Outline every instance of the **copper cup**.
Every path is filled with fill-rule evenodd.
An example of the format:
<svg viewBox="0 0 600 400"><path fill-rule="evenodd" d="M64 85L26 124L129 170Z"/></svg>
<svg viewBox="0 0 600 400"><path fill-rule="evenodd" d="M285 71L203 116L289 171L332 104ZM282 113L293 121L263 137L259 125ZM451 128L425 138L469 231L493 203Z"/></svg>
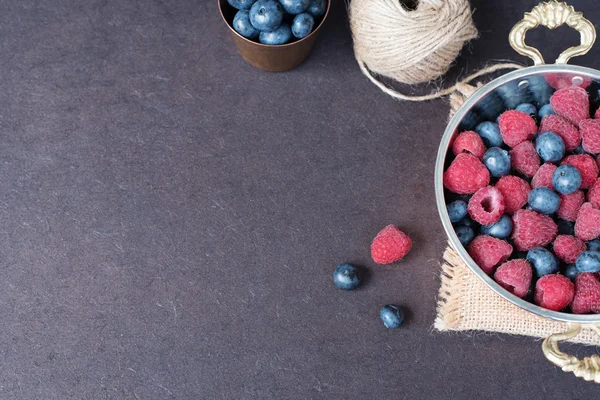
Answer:
<svg viewBox="0 0 600 400"><path fill-rule="evenodd" d="M331 0L327 0L327 8L325 14L314 22L318 24L309 35L299 40L283 45L266 45L253 41L242 36L235 31L232 26L232 22L237 10L229 5L226 0L219 0L219 8L221 15L231 32L235 44L240 55L250 64L265 71L274 72L286 71L295 67L304 61L310 54L316 40L318 32L322 26L328 15L331 4Z"/></svg>

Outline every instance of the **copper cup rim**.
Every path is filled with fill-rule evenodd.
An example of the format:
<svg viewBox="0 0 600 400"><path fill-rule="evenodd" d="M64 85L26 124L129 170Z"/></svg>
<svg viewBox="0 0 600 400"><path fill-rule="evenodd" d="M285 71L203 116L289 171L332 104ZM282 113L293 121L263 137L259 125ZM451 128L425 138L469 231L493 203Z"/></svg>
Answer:
<svg viewBox="0 0 600 400"><path fill-rule="evenodd" d="M327 0L327 7L325 13L322 18L320 22L317 26L310 34L305 37L294 42L280 45L271 45L265 44L248 39L241 35L230 25L226 19L221 5L223 1L217 0L220 14L223 20L232 33L241 39L249 43L260 47L271 48L280 48L297 45L299 43L307 40L317 33L318 30L320 29L327 17L330 9L331 4L331 0Z"/></svg>

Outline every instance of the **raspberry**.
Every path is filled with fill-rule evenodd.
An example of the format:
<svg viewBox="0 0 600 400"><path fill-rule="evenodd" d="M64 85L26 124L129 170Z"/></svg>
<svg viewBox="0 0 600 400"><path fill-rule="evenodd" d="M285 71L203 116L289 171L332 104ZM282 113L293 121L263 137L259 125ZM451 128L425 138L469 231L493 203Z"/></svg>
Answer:
<svg viewBox="0 0 600 400"><path fill-rule="evenodd" d="M599 119L600 117L600 108L596 110L594 115L594 119Z"/></svg>
<svg viewBox="0 0 600 400"><path fill-rule="evenodd" d="M531 265L524 259L514 259L499 266L494 274L494 278L497 283L505 289L518 297L524 297L528 293L532 278L533 275Z"/></svg>
<svg viewBox="0 0 600 400"><path fill-rule="evenodd" d="M408 253L412 246L412 241L408 236L393 225L388 225L380 231L374 239L371 245L371 256L374 261L379 264L390 264L403 258Z"/></svg>
<svg viewBox="0 0 600 400"><path fill-rule="evenodd" d="M576 277L575 284L575 295L571 307L572 312L576 314L600 313L600 283L594 273L581 273Z"/></svg>
<svg viewBox="0 0 600 400"><path fill-rule="evenodd" d="M568 264L574 264L581 253L586 250L587 246L582 240L576 237L569 235L558 235L553 244L554 252L559 259Z"/></svg>
<svg viewBox="0 0 600 400"><path fill-rule="evenodd" d="M513 215L513 213L527 204L528 200L528 196L531 189L528 183L524 180L518 177L510 175L506 175L499 179L495 186L499 189L504 199L505 205L505 213Z"/></svg>
<svg viewBox="0 0 600 400"><path fill-rule="evenodd" d="M554 173L557 168L555 164L549 163L542 164L533 177L531 184L531 188L541 187L545 187L553 189L552 178Z"/></svg>
<svg viewBox="0 0 600 400"><path fill-rule="evenodd" d="M587 202L583 204L580 209L578 215L575 226L575 235L582 240L587 241L592 240L600 236L600 209L595 204Z"/></svg>
<svg viewBox="0 0 600 400"><path fill-rule="evenodd" d="M457 155L444 174L443 181L446 188L455 193L462 194L471 194L488 185L490 180L490 175L488 170L482 162L476 157L467 153L462 153Z"/></svg>
<svg viewBox="0 0 600 400"><path fill-rule="evenodd" d="M576 221L579 210L585 201L585 197L583 191L579 190L573 193L565 195L560 194L561 201L560 206L557 212L558 217L564 220L573 222Z"/></svg>
<svg viewBox="0 0 600 400"><path fill-rule="evenodd" d="M590 155L586 154L577 154L575 155L571 155L567 157L562 161L561 165L565 164L574 166L579 170L582 176L582 181L581 188L586 189L593 185L598 177L599 171L598 166L595 161Z"/></svg>
<svg viewBox="0 0 600 400"><path fill-rule="evenodd" d="M509 110L500 115L498 122L503 141L510 147L514 147L520 143L532 139L537 130L537 126L532 117L522 112L514 110Z"/></svg>
<svg viewBox="0 0 600 400"><path fill-rule="evenodd" d="M565 276L557 274L551 274L541 277L536 284L534 294L534 300L537 305L544 308L555 311L559 311L568 306L573 300L575 292L574 284Z"/></svg>
<svg viewBox="0 0 600 400"><path fill-rule="evenodd" d="M517 249L521 251L527 251L538 246L543 247L553 241L557 234L558 228L552 218L538 213L532 210L526 210L522 209L515 212L513 216L513 229L512 238Z"/></svg>
<svg viewBox="0 0 600 400"><path fill-rule="evenodd" d="M490 225L498 221L504 212L505 210L505 204L503 196L499 189L493 186L488 186L477 191L470 199L468 205L468 211L472 219L484 225Z"/></svg>
<svg viewBox="0 0 600 400"><path fill-rule="evenodd" d="M539 132L544 132L548 131L553 132L560 136L563 140L565 144L565 150L569 152L574 150L581 144L581 135L577 128L564 118L558 115L549 115L542 118L540 125Z"/></svg>
<svg viewBox="0 0 600 400"><path fill-rule="evenodd" d="M587 200L592 203L599 207L600 207L600 179L597 179L596 181L591 187L588 191L587 196Z"/></svg>
<svg viewBox="0 0 600 400"><path fill-rule="evenodd" d="M550 97L550 103L556 114L564 117L573 124L577 126L581 120L590 118L589 102L589 98L586 90L580 87L569 87L557 91Z"/></svg>
<svg viewBox="0 0 600 400"><path fill-rule="evenodd" d="M573 86L572 77L574 76L570 73L551 73L544 75L549 85L558 90L560 89L567 88ZM578 86L585 88L591 84L592 80L590 77L582 77L582 83L576 86Z"/></svg>
<svg viewBox="0 0 600 400"><path fill-rule="evenodd" d="M452 145L453 154L457 155L461 153L470 153L481 160L486 150L482 138L476 132L472 131L465 131L458 135L455 139Z"/></svg>
<svg viewBox="0 0 600 400"><path fill-rule="evenodd" d="M596 154L600 153L600 120L589 119L585 119L579 123L579 127L582 138L582 144L583 148L586 152Z"/></svg>
<svg viewBox="0 0 600 400"><path fill-rule="evenodd" d="M527 177L533 177L539 168L540 166L540 159L533 143L529 141L525 141L515 146L510 152L512 168Z"/></svg>
<svg viewBox="0 0 600 400"><path fill-rule="evenodd" d="M468 247L468 252L474 261L483 271L489 275L493 272L493 268L497 265L507 260L512 253L513 247L505 241L486 235L482 235L475 237Z"/></svg>

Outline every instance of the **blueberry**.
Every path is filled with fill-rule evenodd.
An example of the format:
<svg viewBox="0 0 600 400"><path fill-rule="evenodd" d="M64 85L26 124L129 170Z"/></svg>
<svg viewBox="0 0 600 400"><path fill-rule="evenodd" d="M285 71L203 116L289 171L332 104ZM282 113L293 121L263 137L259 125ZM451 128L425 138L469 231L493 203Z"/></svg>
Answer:
<svg viewBox="0 0 600 400"><path fill-rule="evenodd" d="M249 12L246 10L241 10L236 13L233 22L233 26L234 30L244 37L251 39L257 38L259 31L252 26L249 19Z"/></svg>
<svg viewBox="0 0 600 400"><path fill-rule="evenodd" d="M555 112L550 104L545 104L547 105L542 106L538 112L538 117L541 122L541 120L542 118L549 115L553 115L556 113Z"/></svg>
<svg viewBox="0 0 600 400"><path fill-rule="evenodd" d="M493 177L499 177L510 174L511 164L511 159L509 153L505 150L498 147L490 147L485 153L483 157L483 162Z"/></svg>
<svg viewBox="0 0 600 400"><path fill-rule="evenodd" d="M600 251L589 251L589 250L581 253L578 257L576 261L576 266L579 272L592 272L592 273L600 271Z"/></svg>
<svg viewBox="0 0 600 400"><path fill-rule="evenodd" d="M535 247L528 251L526 258L532 265L538 277L558 272L559 268L559 264L557 260L553 254L548 250L542 247Z"/></svg>
<svg viewBox="0 0 600 400"><path fill-rule="evenodd" d="M529 103L522 103L517 106L515 110L518 111L522 112L529 115L535 120L537 120L537 109L533 104Z"/></svg>
<svg viewBox="0 0 600 400"><path fill-rule="evenodd" d="M581 146L579 146L573 150L573 153L576 154L586 154L588 153L584 150L583 146L579 145Z"/></svg>
<svg viewBox="0 0 600 400"><path fill-rule="evenodd" d="M570 221L568 221L561 219L556 219L556 223L558 227L558 234L565 235L574 235L574 229L575 223Z"/></svg>
<svg viewBox="0 0 600 400"><path fill-rule="evenodd" d="M279 0L285 11L289 14L296 15L307 11L311 4L311 0Z"/></svg>
<svg viewBox="0 0 600 400"><path fill-rule="evenodd" d="M282 6L277 0L258 0L252 6L250 10L250 21L255 28L261 31L272 31L279 27L283 19L284 13Z"/></svg>
<svg viewBox="0 0 600 400"><path fill-rule="evenodd" d="M404 319L404 314L400 307L395 305L390 304L383 306L380 310L380 316L386 328L397 328L403 323Z"/></svg>
<svg viewBox="0 0 600 400"><path fill-rule="evenodd" d="M471 227L469 228L475 229L478 227L478 223L474 221L471 217L467 215L467 216L457 223L456 226L462 226Z"/></svg>
<svg viewBox="0 0 600 400"><path fill-rule="evenodd" d="M460 225L455 228L455 232L460 242L464 247L468 246L471 241L473 240L475 235L473 230L470 226Z"/></svg>
<svg viewBox="0 0 600 400"><path fill-rule="evenodd" d="M472 111L468 111L465 115L461 121L459 125L459 130L462 131L469 130L473 130L477 125L481 119L479 115L476 112Z"/></svg>
<svg viewBox="0 0 600 400"><path fill-rule="evenodd" d="M576 192L580 188L582 181L582 177L580 172L577 168L570 165L560 165L555 171L553 175L552 182L553 186L559 193L564 194L570 194Z"/></svg>
<svg viewBox="0 0 600 400"><path fill-rule="evenodd" d="M555 162L560 161L564 157L565 151L565 145L563 140L560 136L555 133L551 132L543 132L537 137L536 142L536 150L540 157L546 162Z"/></svg>
<svg viewBox="0 0 600 400"><path fill-rule="evenodd" d="M273 31L266 31L260 32L259 38L259 42L264 44L273 45L280 45L289 42L292 36L291 29L288 24L283 23L283 24Z"/></svg>
<svg viewBox="0 0 600 400"><path fill-rule="evenodd" d="M333 278L335 286L341 289L348 290L354 289L360 285L360 279L357 268L353 265L348 263L344 263L337 266L333 274Z"/></svg>
<svg viewBox="0 0 600 400"><path fill-rule="evenodd" d="M502 99L496 92L491 92L485 96L478 101L474 108L482 118L484 120L494 120L506 109L504 103Z"/></svg>
<svg viewBox="0 0 600 400"><path fill-rule="evenodd" d="M541 110L542 105L548 104L554 90L548 83L546 79L543 75L534 75L525 79L529 82L528 89L532 95L533 99L537 106ZM542 118L540 115L540 119Z"/></svg>
<svg viewBox="0 0 600 400"><path fill-rule="evenodd" d="M454 223L461 221L467 214L467 204L461 200L457 200L447 205L447 209L450 220Z"/></svg>
<svg viewBox="0 0 600 400"><path fill-rule="evenodd" d="M481 123L475 127L475 131L481 136L486 147L500 147L503 143L502 137L500 131L498 124L493 122L486 121Z"/></svg>
<svg viewBox="0 0 600 400"><path fill-rule="evenodd" d="M532 96L531 95L525 86L519 86L518 84L519 82L513 80L497 88L495 91L502 99L507 107L510 109L515 109L519 104L530 101Z"/></svg>
<svg viewBox="0 0 600 400"><path fill-rule="evenodd" d="M593 239L595 240L588 241L587 244L587 250L594 251L600 251L600 239Z"/></svg>
<svg viewBox="0 0 600 400"><path fill-rule="evenodd" d="M512 219L507 215L502 215L499 221L491 225L482 225L481 229L481 233L487 235L501 239L505 239L511 234L513 227Z"/></svg>
<svg viewBox="0 0 600 400"><path fill-rule="evenodd" d="M314 16L315 17L319 17L325 14L325 13L327 6L327 0L312 0L309 7L308 12Z"/></svg>
<svg viewBox="0 0 600 400"><path fill-rule="evenodd" d="M528 204L533 210L543 214L549 215L555 213L559 209L561 201L560 197L557 193L546 187L536 187L529 192L528 199Z"/></svg>
<svg viewBox="0 0 600 400"><path fill-rule="evenodd" d="M563 273L564 275L572 281L574 281L579 273L579 271L576 266L575 264L571 264L567 265Z"/></svg>
<svg viewBox="0 0 600 400"><path fill-rule="evenodd" d="M314 19L312 15L308 13L302 13L295 16L293 21L291 29L294 36L300 39L308 36L311 32L313 28L314 23Z"/></svg>
<svg viewBox="0 0 600 400"><path fill-rule="evenodd" d="M257 0L227 0L230 5L235 8L239 10L249 10L255 2Z"/></svg>

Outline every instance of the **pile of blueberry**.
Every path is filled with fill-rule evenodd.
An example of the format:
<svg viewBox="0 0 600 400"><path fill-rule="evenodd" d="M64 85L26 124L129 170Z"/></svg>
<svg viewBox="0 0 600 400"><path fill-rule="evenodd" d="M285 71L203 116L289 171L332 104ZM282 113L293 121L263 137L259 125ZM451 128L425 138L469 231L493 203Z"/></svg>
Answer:
<svg viewBox="0 0 600 400"><path fill-rule="evenodd" d="M280 45L288 43L296 39L301 39L309 35L317 25L314 20L324 16L327 6L327 0L228 0L229 4L239 10L233 20L233 28L241 35L249 39L256 40L263 44L272 45Z"/></svg>

